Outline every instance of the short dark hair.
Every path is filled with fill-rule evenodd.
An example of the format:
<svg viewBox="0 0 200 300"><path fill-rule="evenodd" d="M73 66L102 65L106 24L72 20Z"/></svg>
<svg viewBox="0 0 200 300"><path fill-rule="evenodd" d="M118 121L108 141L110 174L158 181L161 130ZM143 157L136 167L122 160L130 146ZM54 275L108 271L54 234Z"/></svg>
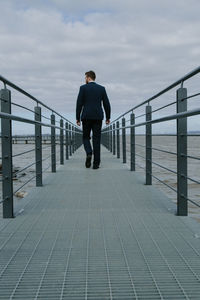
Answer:
<svg viewBox="0 0 200 300"><path fill-rule="evenodd" d="M92 78L90 79L94 80L96 79L96 75L94 71L91 70L85 73L86 76Z"/></svg>

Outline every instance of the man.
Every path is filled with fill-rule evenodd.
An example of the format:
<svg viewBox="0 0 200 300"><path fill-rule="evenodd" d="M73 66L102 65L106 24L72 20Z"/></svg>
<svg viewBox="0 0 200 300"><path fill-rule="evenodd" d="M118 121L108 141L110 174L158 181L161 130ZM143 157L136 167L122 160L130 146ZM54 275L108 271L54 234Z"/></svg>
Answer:
<svg viewBox="0 0 200 300"><path fill-rule="evenodd" d="M102 121L104 117L103 110L101 104L102 101L106 116L106 124L110 124L110 117L111 109L110 104L105 88L95 82L96 76L95 72L91 71L85 72L85 80L86 84L80 86L79 94L78 94L76 106L76 122L80 127L80 120L82 121L83 131L83 140L84 148L86 152L86 158L85 165L88 169L91 165L92 154L94 154L93 165L93 169L98 169L100 164L100 145L101 135ZM90 135L91 129L93 134L92 137L93 147L93 151L90 142ZM81 113L81 119L79 118Z"/></svg>

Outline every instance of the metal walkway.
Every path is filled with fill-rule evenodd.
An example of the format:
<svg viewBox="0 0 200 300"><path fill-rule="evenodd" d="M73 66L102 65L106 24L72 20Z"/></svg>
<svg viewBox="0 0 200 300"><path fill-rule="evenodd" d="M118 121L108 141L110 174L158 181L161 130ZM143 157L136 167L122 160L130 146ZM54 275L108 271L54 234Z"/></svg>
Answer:
<svg viewBox="0 0 200 300"><path fill-rule="evenodd" d="M84 165L85 153L82 147L78 149L72 158L59 167L57 174L50 174L44 181L44 187L34 187L26 198L22 200L26 205L15 219L0 219L0 299L68 299L72 300L85 299L98 300L109 299L154 299L200 299L200 225L190 217L179 217L175 215L176 207L167 197L153 187L144 185L144 179L134 172L130 172L126 165L122 163L102 146L101 151L101 168L97 170L86 169Z"/></svg>

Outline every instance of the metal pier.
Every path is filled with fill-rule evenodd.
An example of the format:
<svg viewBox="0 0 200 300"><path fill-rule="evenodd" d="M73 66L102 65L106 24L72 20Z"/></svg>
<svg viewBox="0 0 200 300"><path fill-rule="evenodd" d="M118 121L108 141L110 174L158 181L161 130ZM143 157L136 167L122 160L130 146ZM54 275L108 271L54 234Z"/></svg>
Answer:
<svg viewBox="0 0 200 300"><path fill-rule="evenodd" d="M0 219L0 299L59 299L80 300L111 299L115 300L138 299L154 300L159 299L200 299L200 225L190 217L177 217L175 204L153 186L145 184L145 178L129 170L126 164L121 162L102 146L101 151L101 168L97 170L86 169L84 165L85 155L83 147L79 148L66 164L59 167L56 174L52 173L43 181L43 187L33 187L26 199L24 210L18 207L18 215L13 219Z"/></svg>

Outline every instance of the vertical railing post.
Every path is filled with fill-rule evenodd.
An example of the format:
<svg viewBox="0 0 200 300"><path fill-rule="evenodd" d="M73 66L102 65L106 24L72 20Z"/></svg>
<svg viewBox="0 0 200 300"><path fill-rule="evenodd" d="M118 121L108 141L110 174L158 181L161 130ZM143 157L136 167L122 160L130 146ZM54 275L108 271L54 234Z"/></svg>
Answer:
<svg viewBox="0 0 200 300"><path fill-rule="evenodd" d="M73 126L73 154L75 151L75 126Z"/></svg>
<svg viewBox="0 0 200 300"><path fill-rule="evenodd" d="M116 124L117 130L117 158L120 158L120 131L119 127L120 127L119 121L118 120Z"/></svg>
<svg viewBox="0 0 200 300"><path fill-rule="evenodd" d="M125 127L123 128L122 129L122 143L123 159L123 163L126 163L126 130L125 126L126 126L125 118L123 116L122 121L122 127Z"/></svg>
<svg viewBox="0 0 200 300"><path fill-rule="evenodd" d="M79 140L79 145L81 146L83 143L83 138L82 140L83 132L82 133L80 129Z"/></svg>
<svg viewBox="0 0 200 300"><path fill-rule="evenodd" d="M108 151L109 149L109 131L108 133L109 129L109 126L107 126L106 131L106 147Z"/></svg>
<svg viewBox="0 0 200 300"><path fill-rule="evenodd" d="M73 126L73 134L74 138L73 139L74 143L74 147L72 148L74 148L73 152L75 152L76 148L76 128L77 127Z"/></svg>
<svg viewBox="0 0 200 300"><path fill-rule="evenodd" d="M110 152L110 126L108 126L108 149Z"/></svg>
<svg viewBox="0 0 200 300"><path fill-rule="evenodd" d="M71 127L71 151L73 155L74 151L74 141L73 138L74 140L73 131L73 124Z"/></svg>
<svg viewBox="0 0 200 300"><path fill-rule="evenodd" d="M146 185L151 185L152 183L152 125L153 124L149 123L147 124L146 125ZM152 106L148 105L146 107L146 121L151 121L152 116L151 107Z"/></svg>
<svg viewBox="0 0 200 300"><path fill-rule="evenodd" d="M56 172L56 151L55 136L55 127L51 127L51 168L52 172ZM53 114L51 114L51 125L55 125L55 115Z"/></svg>
<svg viewBox="0 0 200 300"><path fill-rule="evenodd" d="M36 122L35 127L35 151L36 169L36 186L42 186L42 129L41 124L37 124ZM35 108L35 121L41 122L41 107L37 106Z"/></svg>
<svg viewBox="0 0 200 300"><path fill-rule="evenodd" d="M116 153L116 148L115 135L115 122L113 125L113 155L117 154Z"/></svg>
<svg viewBox="0 0 200 300"><path fill-rule="evenodd" d="M61 126L60 131L60 164L64 164L64 152L63 145L64 147L63 142L63 119L60 119L60 128Z"/></svg>
<svg viewBox="0 0 200 300"><path fill-rule="evenodd" d="M72 137L71 126L71 124L69 124L69 154L71 157L72 153L72 140L71 142Z"/></svg>
<svg viewBox="0 0 200 300"><path fill-rule="evenodd" d="M131 157L130 160L130 169L131 171L135 171L135 127L131 127L130 132L130 148L131 146L130 153ZM135 115L136 114L132 113L130 115L130 124L133 125L135 124Z"/></svg>
<svg viewBox="0 0 200 300"><path fill-rule="evenodd" d="M110 152L110 126L107 127L108 133L107 132L108 135L108 149Z"/></svg>
<svg viewBox="0 0 200 300"><path fill-rule="evenodd" d="M74 125L73 130L73 152L77 151L76 150L76 128Z"/></svg>
<svg viewBox="0 0 200 300"><path fill-rule="evenodd" d="M12 169L12 120L10 119L1 118L1 132L2 140L1 138L2 146L2 181L3 179L2 185L3 207L3 218L14 218L13 201L13 192ZM1 112L7 113L11 114L11 91L5 88L1 90L0 94L1 100Z"/></svg>
<svg viewBox="0 0 200 300"><path fill-rule="evenodd" d="M101 133L101 144L104 145L104 130L102 128Z"/></svg>
<svg viewBox="0 0 200 300"><path fill-rule="evenodd" d="M81 144L80 141L81 141L80 137L81 137L80 131L81 130L77 129L77 150L79 148Z"/></svg>
<svg viewBox="0 0 200 300"><path fill-rule="evenodd" d="M69 158L69 137L68 126L68 122L65 123L66 134L65 138L66 142L66 160L70 159Z"/></svg>
<svg viewBox="0 0 200 300"><path fill-rule="evenodd" d="M112 125L110 125L110 152L112 152L113 145L112 144L112 136L113 134L112 129Z"/></svg>
<svg viewBox="0 0 200 300"><path fill-rule="evenodd" d="M187 216L188 214L188 204L187 200L188 196L187 173L187 117L183 118L177 119L177 215L182 216ZM187 111L187 89L182 87L177 90L177 113Z"/></svg>
<svg viewBox="0 0 200 300"><path fill-rule="evenodd" d="M74 137L73 141L74 139L74 148L73 146L74 150L75 153L76 148L76 128L74 125L73 129L74 135L73 133Z"/></svg>
<svg viewBox="0 0 200 300"><path fill-rule="evenodd" d="M72 153L74 153L74 127L72 124L71 133L72 147Z"/></svg>

